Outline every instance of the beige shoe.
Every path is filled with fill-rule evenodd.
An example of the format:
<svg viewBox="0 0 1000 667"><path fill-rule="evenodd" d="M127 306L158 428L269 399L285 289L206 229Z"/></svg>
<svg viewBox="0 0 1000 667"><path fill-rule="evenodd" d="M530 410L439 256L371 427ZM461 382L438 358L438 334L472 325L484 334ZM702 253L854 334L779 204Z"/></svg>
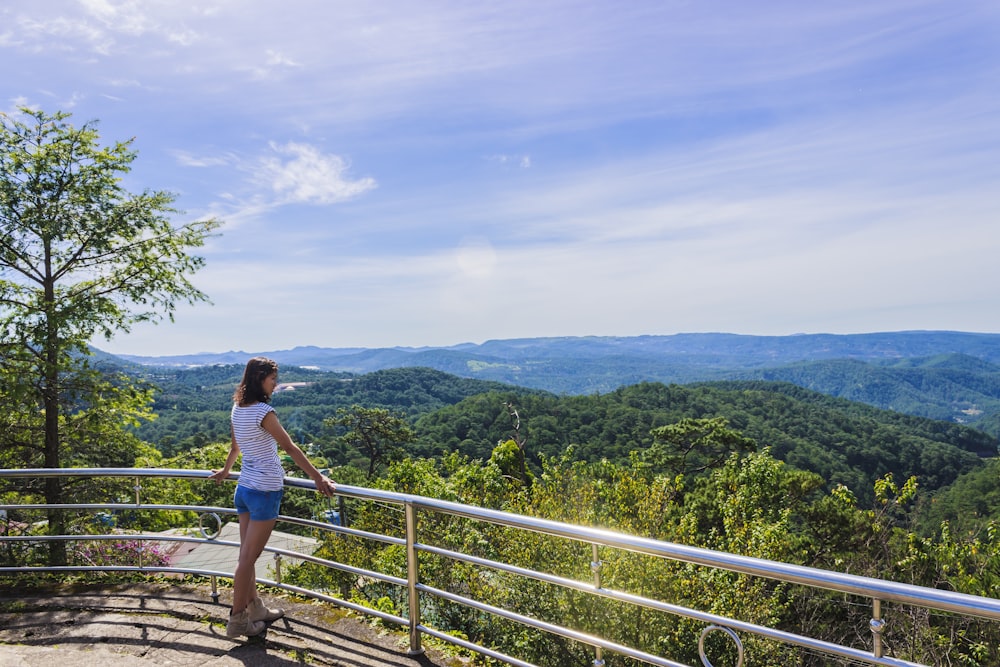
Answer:
<svg viewBox="0 0 1000 667"><path fill-rule="evenodd" d="M265 628L265 624L261 621L255 621L250 619L250 607L237 614L231 614L226 629L226 636L230 638L234 638L241 635L252 636L260 634Z"/></svg>
<svg viewBox="0 0 1000 667"><path fill-rule="evenodd" d="M266 623L270 623L284 616L284 611L280 609L272 609L265 607L261 598L255 596L251 601L248 607L249 613L249 617L251 621L262 621Z"/></svg>

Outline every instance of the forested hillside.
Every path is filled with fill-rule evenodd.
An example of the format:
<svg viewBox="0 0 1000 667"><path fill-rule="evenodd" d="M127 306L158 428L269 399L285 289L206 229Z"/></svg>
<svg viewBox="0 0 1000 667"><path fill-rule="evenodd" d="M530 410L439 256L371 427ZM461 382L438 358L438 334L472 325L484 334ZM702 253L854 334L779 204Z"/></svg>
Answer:
<svg viewBox="0 0 1000 667"><path fill-rule="evenodd" d="M949 354L930 357L900 359L889 362L867 362L851 359L804 362L781 367L728 374L734 378L748 378L788 382L829 395L843 398L898 412L971 425L994 435L1000 434L1000 366L969 355Z"/></svg>
<svg viewBox="0 0 1000 667"><path fill-rule="evenodd" d="M357 376L283 366L280 374L283 385L306 383L275 394L273 401L283 424L296 441L309 445L333 466L349 462L338 430L323 425L341 410L355 405L387 409L411 422L416 437L404 450L415 456L439 457L455 451L474 459L487 459L497 442L511 438L517 425L531 467L540 468L542 456L559 457L570 448L573 460L627 462L632 452L645 450L653 442L652 430L685 419L725 417L733 428L796 468L817 473L830 485L844 484L863 499L870 497L873 480L891 471L897 478L917 477L922 487L931 491L951 484L960 474L978 469L983 458L997 455L998 441L981 432L957 424L910 416L824 395L787 383L752 382L716 383L688 386L641 383L601 395L565 396L460 377L422 368L393 369ZM154 404L157 419L138 428L137 433L167 456L212 442L227 441L231 393L243 367L232 365L183 370L159 370L145 377L161 386Z"/></svg>
<svg viewBox="0 0 1000 667"><path fill-rule="evenodd" d="M572 395L603 393L644 381L684 384L707 381L756 379L789 382L824 393L900 412L972 425L1000 437L1000 335L954 332L914 331L847 335L750 336L729 334L680 334L669 336L535 338L491 341L440 348L391 348L379 349L303 347L266 353L283 364L361 375L383 369L429 367L453 375ZM249 357L246 353L232 353L156 358L128 357L152 365L231 364Z"/></svg>
<svg viewBox="0 0 1000 667"><path fill-rule="evenodd" d="M380 371L360 376L282 366L280 371L281 391L274 395L273 402L286 429L297 442L324 444L334 436L323 426L323 420L335 416L337 409L358 405L391 409L411 419L474 395L510 388L499 383L463 378L428 369L411 368ZM157 386L153 408L158 418L137 428L137 434L167 455L209 443L229 439L229 412L232 402L232 393L242 374L243 364L183 369L139 369L143 378ZM540 392L523 390L527 394Z"/></svg>
<svg viewBox="0 0 1000 667"><path fill-rule="evenodd" d="M733 429L771 449L772 455L799 469L816 472L830 484L843 484L868 499L874 480L889 472L901 479L916 475L923 488L934 489L951 484L960 474L980 467L983 457L997 456L998 441L994 438L968 427L893 413L812 392L791 384L762 383L719 383L697 386L685 386L642 383L599 396L558 397L550 395L524 396L508 393L479 395L421 417L415 425L423 453L461 452L472 458L486 458L497 441L510 437L512 426L506 403L516 402L521 420L521 433L526 439L529 459L537 463L540 456L558 456L571 445L573 459L625 463L632 451L645 449L653 442L652 429L690 418L725 417Z"/></svg>

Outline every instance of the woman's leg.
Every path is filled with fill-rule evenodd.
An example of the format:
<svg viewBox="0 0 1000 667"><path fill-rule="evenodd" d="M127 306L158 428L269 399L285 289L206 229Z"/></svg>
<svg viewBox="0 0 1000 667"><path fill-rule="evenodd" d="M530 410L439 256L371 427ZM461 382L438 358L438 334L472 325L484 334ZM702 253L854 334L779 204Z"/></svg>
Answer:
<svg viewBox="0 0 1000 667"><path fill-rule="evenodd" d="M249 513L243 513L238 515L239 522L241 550L242 552L242 545L246 543L246 535L251 520ZM251 586L251 593L248 599L248 603L254 598L258 596L256 586L257 585ZM234 580L234 596L236 591L235 578Z"/></svg>
<svg viewBox="0 0 1000 667"><path fill-rule="evenodd" d="M243 611L257 594L256 585L255 564L270 537L277 520L259 521L251 520L249 513L243 513L239 515L241 541L239 559L233 581L233 602L232 613L237 614Z"/></svg>

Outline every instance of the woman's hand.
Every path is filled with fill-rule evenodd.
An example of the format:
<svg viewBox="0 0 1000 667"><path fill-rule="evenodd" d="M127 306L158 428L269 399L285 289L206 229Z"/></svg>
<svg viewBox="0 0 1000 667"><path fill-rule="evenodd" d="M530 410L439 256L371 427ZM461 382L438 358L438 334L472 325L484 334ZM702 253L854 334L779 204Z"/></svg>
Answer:
<svg viewBox="0 0 1000 667"><path fill-rule="evenodd" d="M317 491L327 497L332 497L336 491L336 487L335 483L325 476L321 476L320 479L315 481Z"/></svg>
<svg viewBox="0 0 1000 667"><path fill-rule="evenodd" d="M207 478L214 480L216 484L220 484L223 480L228 478L230 473L229 469L223 469L221 470L212 470L212 474Z"/></svg>

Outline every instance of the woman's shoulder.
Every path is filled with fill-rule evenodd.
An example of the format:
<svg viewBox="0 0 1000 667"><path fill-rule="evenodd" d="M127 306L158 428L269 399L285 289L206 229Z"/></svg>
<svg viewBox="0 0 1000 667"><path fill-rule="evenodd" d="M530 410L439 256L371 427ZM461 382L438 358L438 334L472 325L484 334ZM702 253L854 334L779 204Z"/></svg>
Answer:
<svg viewBox="0 0 1000 667"><path fill-rule="evenodd" d="M240 403L234 403L232 410L235 413L242 412L250 414L261 414L273 411L273 407L269 403L263 402L256 402L240 406Z"/></svg>

